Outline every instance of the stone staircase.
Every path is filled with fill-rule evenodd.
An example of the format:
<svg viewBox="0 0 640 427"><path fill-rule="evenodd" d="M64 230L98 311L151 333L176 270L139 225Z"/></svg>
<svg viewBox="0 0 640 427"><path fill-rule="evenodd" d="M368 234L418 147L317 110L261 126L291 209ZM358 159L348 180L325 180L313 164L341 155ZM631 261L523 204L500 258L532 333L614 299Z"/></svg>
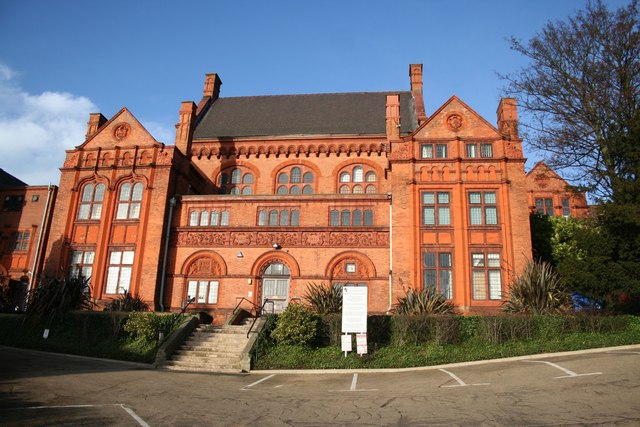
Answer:
<svg viewBox="0 0 640 427"><path fill-rule="evenodd" d="M250 371L250 359L249 352L257 334L253 330L247 339L247 335L253 319L242 325L221 325L217 326L207 325L200 325L161 367L171 370L209 372L235 372Z"/></svg>

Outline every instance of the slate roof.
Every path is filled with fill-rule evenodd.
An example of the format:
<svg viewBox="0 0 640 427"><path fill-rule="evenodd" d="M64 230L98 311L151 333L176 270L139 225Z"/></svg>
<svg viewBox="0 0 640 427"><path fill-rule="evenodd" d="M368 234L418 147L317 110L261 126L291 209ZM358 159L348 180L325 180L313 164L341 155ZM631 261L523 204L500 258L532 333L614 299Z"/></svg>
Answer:
<svg viewBox="0 0 640 427"><path fill-rule="evenodd" d="M19 187L27 187L28 185L19 179L0 168L0 188Z"/></svg>
<svg viewBox="0 0 640 427"><path fill-rule="evenodd" d="M290 135L357 135L386 134L386 94L400 94L401 133L409 133L417 127L412 96L410 92L364 92L354 93L287 95L219 98L199 118L192 138L199 139L234 137L281 136Z"/></svg>

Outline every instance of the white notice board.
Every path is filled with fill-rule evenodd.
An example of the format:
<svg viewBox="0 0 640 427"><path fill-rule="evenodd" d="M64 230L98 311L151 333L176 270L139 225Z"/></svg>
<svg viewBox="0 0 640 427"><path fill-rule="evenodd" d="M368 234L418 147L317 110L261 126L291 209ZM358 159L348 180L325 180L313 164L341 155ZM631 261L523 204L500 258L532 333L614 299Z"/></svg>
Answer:
<svg viewBox="0 0 640 427"><path fill-rule="evenodd" d="M344 285L343 290L342 319L342 333L367 333L368 294L368 288L365 286Z"/></svg>

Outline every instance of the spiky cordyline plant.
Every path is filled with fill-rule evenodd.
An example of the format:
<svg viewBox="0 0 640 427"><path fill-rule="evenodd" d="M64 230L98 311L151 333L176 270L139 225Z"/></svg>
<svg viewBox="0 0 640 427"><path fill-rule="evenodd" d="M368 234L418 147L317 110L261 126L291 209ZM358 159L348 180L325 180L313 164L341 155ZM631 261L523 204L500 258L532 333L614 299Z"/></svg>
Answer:
<svg viewBox="0 0 640 427"><path fill-rule="evenodd" d="M437 293L435 289L428 286L419 291L415 291L411 288L405 289L405 296L399 298L394 308L394 314L451 314L455 312L455 307L444 295Z"/></svg>
<svg viewBox="0 0 640 427"><path fill-rule="evenodd" d="M110 311L121 311L125 312L142 311L147 311L149 307L138 295L133 295L125 290L123 293L109 303L106 308Z"/></svg>
<svg viewBox="0 0 640 427"><path fill-rule="evenodd" d="M37 323L44 324L48 326L60 318L69 311L76 310L90 309L94 306L90 298L90 290L89 279L81 278L74 279L53 279L45 280L29 292L28 299L29 303L25 314L28 319Z"/></svg>
<svg viewBox="0 0 640 427"><path fill-rule="evenodd" d="M570 295L565 289L556 273L550 263L537 261L530 261L521 275L515 278L510 287L509 291L509 295L503 306L504 311L515 313L546 314L566 312L572 308Z"/></svg>
<svg viewBox="0 0 640 427"><path fill-rule="evenodd" d="M323 282L317 285L314 281L307 284L306 293L303 298L309 306L311 310L319 314L341 313L342 309L342 287L335 285L327 285Z"/></svg>

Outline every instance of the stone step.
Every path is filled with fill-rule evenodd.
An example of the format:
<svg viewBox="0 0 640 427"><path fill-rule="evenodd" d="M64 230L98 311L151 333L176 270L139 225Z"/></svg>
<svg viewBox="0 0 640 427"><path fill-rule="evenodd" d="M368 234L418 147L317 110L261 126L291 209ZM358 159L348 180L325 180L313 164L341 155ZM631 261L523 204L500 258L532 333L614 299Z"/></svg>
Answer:
<svg viewBox="0 0 640 427"><path fill-rule="evenodd" d="M194 355L183 355L174 357L171 362L185 363L187 364L202 365L216 365L239 364L240 362L240 355L222 356L217 357L213 356L205 356L201 357Z"/></svg>
<svg viewBox="0 0 640 427"><path fill-rule="evenodd" d="M239 364L226 366L209 366L190 364L172 364L171 362L167 362L167 364L162 368L174 371L181 371L204 372L212 372L233 373L237 373L241 371Z"/></svg>
<svg viewBox="0 0 640 427"><path fill-rule="evenodd" d="M215 340L211 341L195 340L187 340L182 346L189 347L197 347L220 348L227 347L238 348L242 349L247 342L247 340L241 341L237 341Z"/></svg>
<svg viewBox="0 0 640 427"><path fill-rule="evenodd" d="M174 353L175 357L187 356L204 357L239 357L242 353L238 351L230 349L227 351L220 350L218 351L209 351L208 349L192 350L183 350L179 349Z"/></svg>

